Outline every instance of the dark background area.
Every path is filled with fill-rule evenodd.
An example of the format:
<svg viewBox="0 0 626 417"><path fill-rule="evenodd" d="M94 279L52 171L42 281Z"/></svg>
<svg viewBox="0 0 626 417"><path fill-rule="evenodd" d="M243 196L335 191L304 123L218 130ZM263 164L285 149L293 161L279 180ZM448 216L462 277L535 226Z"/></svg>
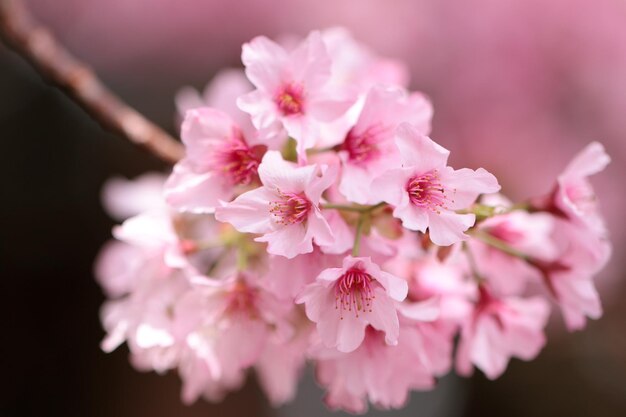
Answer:
<svg viewBox="0 0 626 417"><path fill-rule="evenodd" d="M1 338L2 386L0 393L0 417L35 416L219 416L314 416L327 414L320 402L321 393L307 375L295 403L277 411L271 409L253 382L218 406L201 401L188 408L179 401L180 382L175 374L164 376L136 372L128 362L125 346L108 355L98 348L103 335L98 313L104 297L92 275L92 263L101 245L109 238L113 221L102 211L99 192L105 180L115 174L131 178L150 170L167 170L158 160L102 129L56 89L43 82L24 61L0 45L0 176L1 186L0 224ZM492 383L479 374L468 380L448 377L435 392L415 394L408 409L383 414L391 416L569 416L623 417L626 413L626 304L618 301L607 305L604 319L591 323L584 332L565 334L559 321L549 335L548 345L536 360L529 363L513 360L504 376ZM136 93L124 97L173 133L174 82L148 93L161 103L155 107L152 100L138 100ZM624 282L617 282L611 290L617 294L626 294Z"/></svg>

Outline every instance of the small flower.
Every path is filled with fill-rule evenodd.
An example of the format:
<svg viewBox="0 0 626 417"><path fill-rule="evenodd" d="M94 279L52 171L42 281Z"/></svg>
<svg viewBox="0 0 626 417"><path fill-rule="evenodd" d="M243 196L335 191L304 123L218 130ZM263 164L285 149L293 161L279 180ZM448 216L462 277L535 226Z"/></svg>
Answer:
<svg viewBox="0 0 626 417"><path fill-rule="evenodd" d="M324 166L313 165L300 167L284 160L278 151L268 151L259 167L260 180L263 186L240 195L231 203L217 209L216 220L231 223L239 232L263 234L255 241L268 242L268 253L292 258L299 254L313 252L313 241L322 246L334 244L334 237L328 222L322 214L319 205L322 192L332 184L336 174Z"/></svg>
<svg viewBox="0 0 626 417"><path fill-rule="evenodd" d="M186 148L186 157L176 165L164 188L167 202L179 210L200 213L212 213L220 201L230 201L235 191L235 187L249 185L258 180L258 169L265 147L261 145L253 146L248 142L239 128L228 115L217 110L208 108L202 108L189 111L186 115L182 130L182 138Z"/></svg>
<svg viewBox="0 0 626 417"><path fill-rule="evenodd" d="M481 285L479 298L474 313L463 325L457 356L457 369L460 374L467 375L472 374L472 364L482 370L489 379L496 379L504 372L511 357L517 357L524 360L533 360L545 344L546 339L543 330L548 320L550 308L546 301L540 297L523 298L511 297L500 299L494 298L485 287Z"/></svg>
<svg viewBox="0 0 626 417"><path fill-rule="evenodd" d="M405 405L411 390L424 390L433 388L435 383L434 374L429 368L422 351L422 336L417 328L404 324L401 328L402 332L395 346L388 345L385 334L369 325L365 330L363 343L355 350L345 353L318 346L314 349L313 355L317 360L316 374L319 384L327 390L324 402L333 410L340 409L353 413L363 413L367 410L369 402L381 409L399 408ZM442 348L437 345L434 349Z"/></svg>
<svg viewBox="0 0 626 417"><path fill-rule="evenodd" d="M466 238L465 231L474 224L475 218L474 214L457 214L456 210L464 209L471 205L480 194L497 192L500 188L496 179L493 175L481 168L475 171L468 169L455 170L446 165L449 152L421 133L417 128L405 122L396 131L396 140L402 162L402 168L392 168L373 181L372 186L379 199L395 206L393 215L402 220L403 226L409 229L424 232L428 228L431 241L439 246L447 246Z"/></svg>
<svg viewBox="0 0 626 417"><path fill-rule="evenodd" d="M529 213L520 209L509 213L500 215L487 219L479 224L476 228L477 233L488 235L522 254L527 258L546 261L554 260L558 250L552 238L552 234L554 227L554 217L546 213ZM522 294L528 281L541 282L541 276L537 269L532 267L526 260L503 252L483 242L479 239L471 238L468 243L475 259L481 276L489 282L491 288L500 295Z"/></svg>
<svg viewBox="0 0 626 417"><path fill-rule="evenodd" d="M430 129L430 120L432 116L432 107L425 97L417 93L409 95L403 89L377 86L371 89L366 97L364 106L357 122L347 134L344 141L339 147L339 155L343 164L343 172L339 188L341 192L348 200L361 204L365 204L372 199L370 188L371 181L381 174L398 160L400 156L394 141L394 131L401 122L409 122L417 126L423 134L427 134Z"/></svg>
<svg viewBox="0 0 626 417"><path fill-rule="evenodd" d="M606 229L602 218L599 212L595 193L587 177L602 171L610 163L610 158L606 153L603 146L599 142L594 142L589 145L574 158L559 177L556 190L554 194L554 205L573 221L585 225L601 235L606 235Z"/></svg>
<svg viewBox="0 0 626 417"><path fill-rule="evenodd" d="M553 238L557 243L560 251L553 261L548 262L534 259L532 263L541 273L547 287L555 298L562 312L567 327L570 331L579 330L585 327L587 318L596 319L602 317L603 311L599 295L593 281L593 276L605 266L609 259L612 249L610 242L602 237L594 235L589 229L560 218L555 218L555 228Z"/></svg>
<svg viewBox="0 0 626 417"><path fill-rule="evenodd" d="M375 328L384 332L386 343L396 345L399 332L398 318L394 301L401 301L407 296L407 282L383 271L368 258L347 256L344 260L342 268L330 268L325 270L317 277L316 282L308 285L295 302L304 303L308 318L317 323L317 328L323 342L329 347L336 347L339 351L348 352L355 350L363 341L366 326L370 324Z"/></svg>
<svg viewBox="0 0 626 417"><path fill-rule="evenodd" d="M278 135L283 129L297 141L297 153L303 158L305 150L315 146L321 123L330 122L342 115L353 102L339 98L336 89L330 89L331 69L331 59L319 32L312 32L300 45L290 52L265 37L258 37L243 46L242 60L246 68L246 75L258 89L240 97L238 103L240 108L251 115L253 123L264 137L272 137Z"/></svg>

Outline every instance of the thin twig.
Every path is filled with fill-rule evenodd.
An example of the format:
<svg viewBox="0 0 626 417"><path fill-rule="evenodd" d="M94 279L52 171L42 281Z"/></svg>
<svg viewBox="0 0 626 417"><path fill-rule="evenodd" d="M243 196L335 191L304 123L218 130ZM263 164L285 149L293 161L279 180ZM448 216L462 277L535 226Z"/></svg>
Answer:
<svg viewBox="0 0 626 417"><path fill-rule="evenodd" d="M42 76L61 89L104 127L140 146L167 162L175 163L183 156L184 150L181 144L167 133L130 107L108 89L86 65L75 58L53 37L49 31L34 20L21 0L0 0L0 36L20 55L29 61Z"/></svg>

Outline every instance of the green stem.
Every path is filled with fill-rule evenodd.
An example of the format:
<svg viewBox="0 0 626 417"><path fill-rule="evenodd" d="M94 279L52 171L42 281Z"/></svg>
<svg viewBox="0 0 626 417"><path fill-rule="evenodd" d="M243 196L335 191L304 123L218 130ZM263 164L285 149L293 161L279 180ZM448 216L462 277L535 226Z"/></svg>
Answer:
<svg viewBox="0 0 626 417"><path fill-rule="evenodd" d="M360 214L357 222L356 229L355 238L352 251L352 256L355 257L359 255L360 247L360 241L361 239L363 226L365 218L366 215L362 213L363 214Z"/></svg>
<svg viewBox="0 0 626 417"><path fill-rule="evenodd" d="M384 206L386 203L382 202L375 205L365 206L358 206L338 204L330 203L320 204L320 209L333 209L343 211L348 211L362 213L370 213L379 208Z"/></svg>

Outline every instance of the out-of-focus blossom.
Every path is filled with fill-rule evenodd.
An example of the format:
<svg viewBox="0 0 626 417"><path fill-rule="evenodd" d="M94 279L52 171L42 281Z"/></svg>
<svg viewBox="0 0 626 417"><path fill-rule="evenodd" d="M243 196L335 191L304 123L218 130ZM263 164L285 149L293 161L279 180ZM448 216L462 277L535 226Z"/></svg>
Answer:
<svg viewBox="0 0 626 417"><path fill-rule="evenodd" d="M495 379L503 373L511 357L517 357L524 360L531 360L536 356L544 345L546 339L543 330L547 322L550 307L546 301L538 297L523 299L513 297L501 299L494 298L485 287L481 285L479 299L472 315L463 326L457 356L457 370L464 375L471 374L472 364L483 371L488 378Z"/></svg>

